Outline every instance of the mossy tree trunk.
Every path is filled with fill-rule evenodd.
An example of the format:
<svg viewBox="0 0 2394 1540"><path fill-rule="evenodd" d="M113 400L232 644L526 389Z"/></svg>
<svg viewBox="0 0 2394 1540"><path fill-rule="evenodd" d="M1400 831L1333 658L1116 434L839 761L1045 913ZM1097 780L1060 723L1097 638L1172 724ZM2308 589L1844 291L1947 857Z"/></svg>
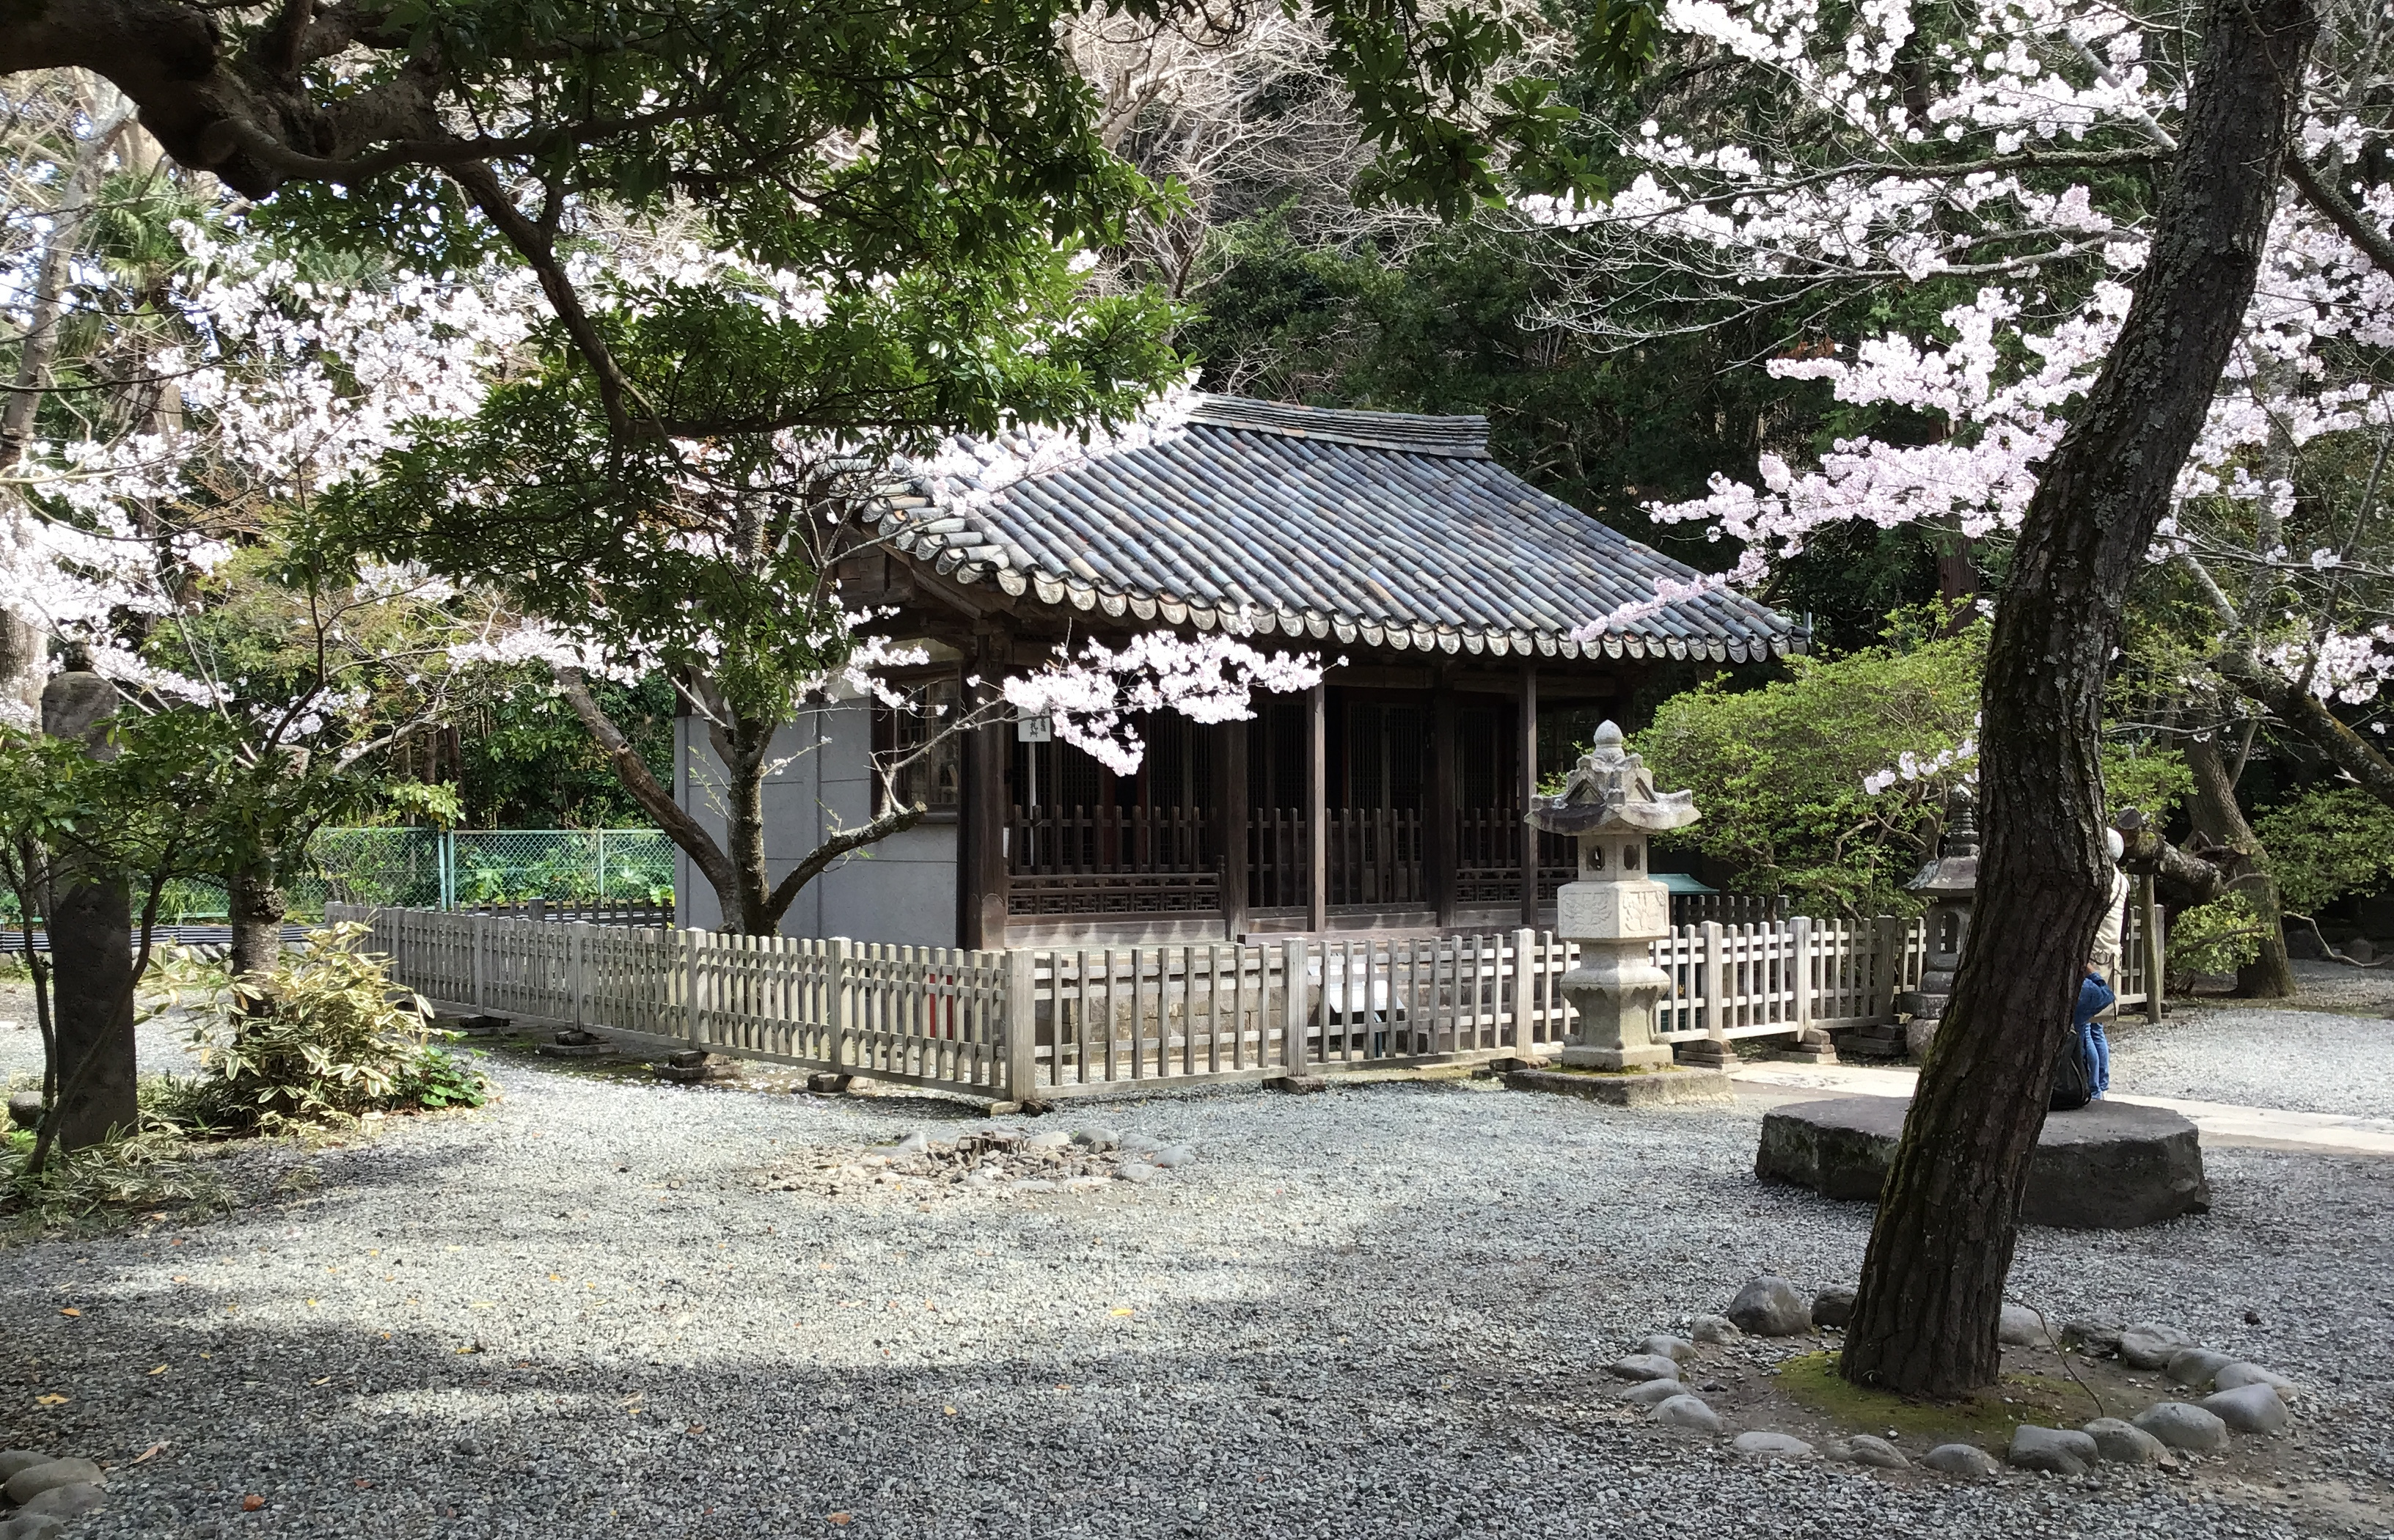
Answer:
<svg viewBox="0 0 2394 1540"><path fill-rule="evenodd" d="M2282 906L2277 884L2268 866L2267 852L2241 809L2220 740L2216 736L2190 740L2185 754L2194 782L2190 819L2194 830L2215 847L2234 850L2247 858L2227 886L2227 892L2242 895L2253 904L2261 932L2259 955L2237 970L2237 994L2256 998L2287 998L2297 993L2284 938Z"/></svg>

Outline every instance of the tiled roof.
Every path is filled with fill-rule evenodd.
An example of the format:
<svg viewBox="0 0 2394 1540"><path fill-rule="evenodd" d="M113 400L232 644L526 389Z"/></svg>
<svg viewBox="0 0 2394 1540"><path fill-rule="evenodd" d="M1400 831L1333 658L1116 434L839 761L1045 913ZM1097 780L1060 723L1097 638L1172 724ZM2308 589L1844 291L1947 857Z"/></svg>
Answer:
<svg viewBox="0 0 2394 1540"><path fill-rule="evenodd" d="M1687 583L1699 574L1531 486L1488 456L1485 418L1320 410L1202 394L1186 398L1172 415L1090 453L1060 456L1027 440L967 441L882 497L878 529L899 549L963 583L985 582L1044 604L1209 629L1456 653L1692 657L1743 662L1789 651L1790 621L1743 596L1717 590L1674 603L1582 645L1570 633L1624 606L1655 599L1657 578Z"/></svg>

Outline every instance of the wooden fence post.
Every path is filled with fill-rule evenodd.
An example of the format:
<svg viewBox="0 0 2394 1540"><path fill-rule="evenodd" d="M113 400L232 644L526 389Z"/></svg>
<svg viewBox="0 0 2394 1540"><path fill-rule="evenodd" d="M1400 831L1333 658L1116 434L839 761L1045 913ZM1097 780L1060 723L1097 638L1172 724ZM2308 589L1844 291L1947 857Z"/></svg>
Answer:
<svg viewBox="0 0 2394 1540"><path fill-rule="evenodd" d="M848 964L852 941L847 937L834 937L826 942L827 981L826 1019L832 1040L832 1061L835 1071L845 1069L851 1060L848 1052L854 1021Z"/></svg>
<svg viewBox="0 0 2394 1540"><path fill-rule="evenodd" d="M1284 1008L1283 1013L1283 1065L1291 1075L1303 1075L1307 1063L1307 1036L1309 1022L1306 975L1308 942L1302 939L1293 939L1283 944Z"/></svg>
<svg viewBox="0 0 2394 1540"><path fill-rule="evenodd" d="M570 969L573 992L573 1026L578 1029L585 1027L588 1020L587 935L591 928L586 922L574 921L570 928Z"/></svg>
<svg viewBox="0 0 2394 1540"><path fill-rule="evenodd" d="M1787 921L1789 966L1794 969L1793 994L1793 1023L1800 1033L1812 1028L1814 1016L1812 917L1797 915Z"/></svg>
<svg viewBox="0 0 2394 1540"><path fill-rule="evenodd" d="M1535 1016L1538 978L1537 960L1534 955L1537 945L1536 932L1526 927L1512 931L1514 964L1514 991L1512 1030L1513 1056L1527 1061L1535 1055ZM1536 830L1531 829L1523 836L1534 844Z"/></svg>
<svg viewBox="0 0 2394 1540"><path fill-rule="evenodd" d="M1725 998L1727 991L1727 972L1722 924L1716 919L1701 922L1698 928L1702 949L1698 968L1703 993L1705 1030L1710 1039L1726 1046L1728 1023Z"/></svg>
<svg viewBox="0 0 2394 1540"><path fill-rule="evenodd" d="M487 1012L486 991L489 918L486 915L471 914L467 916L469 928L469 944L471 951L471 1002L479 1014Z"/></svg>
<svg viewBox="0 0 2394 1540"><path fill-rule="evenodd" d="M1027 947L1015 947L1006 951L1006 987L1002 1027L1006 1070L1006 1098L1018 1103L1036 1099L1036 1052L1035 951Z"/></svg>
<svg viewBox="0 0 2394 1540"><path fill-rule="evenodd" d="M682 962L684 978L683 1001L685 1019L685 1034L689 1046L693 1049L703 1049L701 956L704 932L694 928L685 931Z"/></svg>
<svg viewBox="0 0 2394 1540"><path fill-rule="evenodd" d="M2147 873L2139 878L2140 939L2144 958L2147 992L2146 1015L2149 1022L2158 1024L2163 1020L2165 991L2165 960L2162 918L2157 901L2155 875Z"/></svg>

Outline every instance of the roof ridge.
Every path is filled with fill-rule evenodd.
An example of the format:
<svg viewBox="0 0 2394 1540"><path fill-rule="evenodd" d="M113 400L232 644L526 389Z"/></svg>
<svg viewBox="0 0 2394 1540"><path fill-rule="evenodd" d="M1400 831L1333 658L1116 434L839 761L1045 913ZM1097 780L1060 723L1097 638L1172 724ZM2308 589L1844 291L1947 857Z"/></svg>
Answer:
<svg viewBox="0 0 2394 1540"><path fill-rule="evenodd" d="M1485 415L1440 415L1361 410L1321 408L1217 394L1197 394L1191 401L1186 421L1190 425L1268 432L1288 437L1326 441L1362 447L1456 457L1488 458L1488 424Z"/></svg>

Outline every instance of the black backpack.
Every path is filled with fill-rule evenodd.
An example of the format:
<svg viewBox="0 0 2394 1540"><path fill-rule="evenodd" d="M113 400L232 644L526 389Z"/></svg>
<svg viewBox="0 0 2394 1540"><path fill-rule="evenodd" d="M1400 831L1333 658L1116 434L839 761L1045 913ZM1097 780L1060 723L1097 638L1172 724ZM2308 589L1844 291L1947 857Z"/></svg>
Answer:
<svg viewBox="0 0 2394 1540"><path fill-rule="evenodd" d="M2068 1028L2053 1075L2048 1105L2051 1112L2074 1111L2087 1106L2094 1098L2092 1066L2079 1030L2074 1023Z"/></svg>

